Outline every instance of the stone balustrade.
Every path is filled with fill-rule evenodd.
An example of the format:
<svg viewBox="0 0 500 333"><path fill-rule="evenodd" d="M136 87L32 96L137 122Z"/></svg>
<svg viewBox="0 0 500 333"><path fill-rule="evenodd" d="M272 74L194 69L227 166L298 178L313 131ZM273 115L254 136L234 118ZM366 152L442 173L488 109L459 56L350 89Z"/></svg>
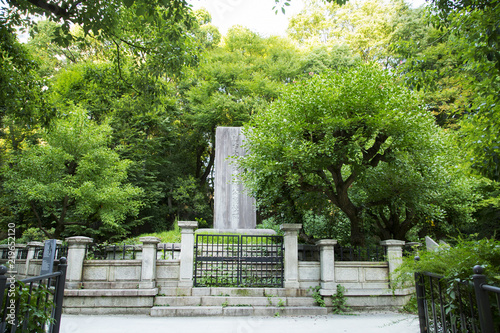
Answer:
<svg viewBox="0 0 500 333"><path fill-rule="evenodd" d="M158 255L159 238L153 237L140 237L141 246L136 247L136 251L140 251L134 259L114 260L86 260L86 246L92 242L92 238L76 236L67 238L68 248L68 264L66 288L68 297L97 297L97 295L114 294L110 291L119 289L121 294L133 297L151 297L157 294L174 295L191 295L193 288L194 245L197 222L181 221L178 224L181 230L180 256L174 259L162 259ZM374 294L391 296L391 275L402 262L404 241L386 240L380 244L387 247L386 255L387 261L379 262L352 262L336 261L334 248L338 241L331 239L324 239L317 242L319 249L319 261L298 261L298 234L301 224L285 224L280 227L284 233L284 287L290 295L304 295L310 293L309 288L320 286L320 295L330 296L336 293L337 284L343 285L347 290L346 295L351 296L355 305L356 296L368 297ZM28 253L27 258L15 260L19 279L37 275L40 271L41 259L33 259L35 248L42 246L41 242L31 242L26 245L16 247L16 253L22 250ZM123 292L136 290L137 295ZM359 298L360 304L367 300Z"/></svg>

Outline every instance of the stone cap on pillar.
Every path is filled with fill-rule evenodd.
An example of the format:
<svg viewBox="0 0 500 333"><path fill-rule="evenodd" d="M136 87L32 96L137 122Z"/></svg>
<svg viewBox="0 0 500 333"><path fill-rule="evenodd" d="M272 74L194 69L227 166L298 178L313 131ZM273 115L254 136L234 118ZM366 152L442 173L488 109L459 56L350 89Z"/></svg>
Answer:
<svg viewBox="0 0 500 333"><path fill-rule="evenodd" d="M198 222L196 221L178 221L178 227L182 229L191 229L193 230L197 228L198 226Z"/></svg>
<svg viewBox="0 0 500 333"><path fill-rule="evenodd" d="M397 240L385 240L380 242L380 244L383 246L403 246L407 243L405 241Z"/></svg>
<svg viewBox="0 0 500 333"><path fill-rule="evenodd" d="M139 240L141 242L144 244L156 244L160 243L161 240L157 237L153 236L143 236L145 237L140 237Z"/></svg>
<svg viewBox="0 0 500 333"><path fill-rule="evenodd" d="M302 224L294 224L284 223L286 224L282 224L280 227L281 230L286 232L287 231L297 231L297 232L302 228Z"/></svg>
<svg viewBox="0 0 500 333"><path fill-rule="evenodd" d="M317 241L316 244L317 245L321 247L326 246L335 246L337 244L337 240L331 239L322 239Z"/></svg>
<svg viewBox="0 0 500 333"><path fill-rule="evenodd" d="M74 237L69 237L65 239L68 244L68 245L75 244L83 244L92 243L93 241L93 239L88 237L82 236L72 236Z"/></svg>
<svg viewBox="0 0 500 333"><path fill-rule="evenodd" d="M30 241L32 242L28 242L27 245L29 247L39 247L44 246L44 243L43 242L35 241Z"/></svg>

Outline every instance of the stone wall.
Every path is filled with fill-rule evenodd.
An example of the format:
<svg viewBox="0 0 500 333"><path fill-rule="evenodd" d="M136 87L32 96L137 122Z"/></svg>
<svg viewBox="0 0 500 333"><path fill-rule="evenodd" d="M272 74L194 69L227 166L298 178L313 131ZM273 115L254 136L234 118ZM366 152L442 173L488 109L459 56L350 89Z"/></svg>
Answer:
<svg viewBox="0 0 500 333"><path fill-rule="evenodd" d="M194 231L197 226L196 222L179 222L182 232L182 241L180 245L180 256L176 256L172 259L164 259L158 239L154 237L143 237L135 259L115 260L85 260L85 246L93 241L89 237L73 237L66 239L68 243L68 266L64 307L66 313L149 313L156 295L192 295L194 289L192 277L194 254ZM298 261L297 234L301 226L294 224L283 226L285 237L284 291L291 295L304 295L311 294L310 288L320 286L320 293L327 298L335 294L337 285L342 285L347 291L348 305L356 309L382 308L402 306L409 297L411 290L391 290L390 274L401 264L403 242L393 240L382 242L387 248L388 262L343 262L335 261L334 250L335 240L322 240L317 243L320 248L320 261ZM39 275L42 260L32 259L34 251L29 251L28 258L16 260L17 278ZM36 244L28 244L28 249L33 248ZM0 259L0 264L8 261Z"/></svg>

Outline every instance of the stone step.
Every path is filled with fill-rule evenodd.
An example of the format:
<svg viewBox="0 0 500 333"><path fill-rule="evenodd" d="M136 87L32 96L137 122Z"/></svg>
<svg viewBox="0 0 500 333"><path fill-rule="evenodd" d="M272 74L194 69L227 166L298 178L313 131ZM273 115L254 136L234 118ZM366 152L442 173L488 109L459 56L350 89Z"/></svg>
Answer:
<svg viewBox="0 0 500 333"><path fill-rule="evenodd" d="M301 307L308 306L315 306L316 304L312 297L285 297L271 296L265 297L219 296L157 296L154 301L155 306L171 306L175 307L184 306L238 306L259 306L263 307L270 306Z"/></svg>
<svg viewBox="0 0 500 333"><path fill-rule="evenodd" d="M327 315L327 309L322 307L309 307L305 306L301 307L286 307L264 306L179 306L154 306L151 310L151 317L192 317L215 316L304 316Z"/></svg>
<svg viewBox="0 0 500 333"><path fill-rule="evenodd" d="M273 288L246 288L242 287L238 288L230 287L204 287L184 288L186 289L171 287L162 287L159 293L165 296L216 296L239 297L266 297L270 296L281 297L303 297L309 295L307 290L299 289Z"/></svg>

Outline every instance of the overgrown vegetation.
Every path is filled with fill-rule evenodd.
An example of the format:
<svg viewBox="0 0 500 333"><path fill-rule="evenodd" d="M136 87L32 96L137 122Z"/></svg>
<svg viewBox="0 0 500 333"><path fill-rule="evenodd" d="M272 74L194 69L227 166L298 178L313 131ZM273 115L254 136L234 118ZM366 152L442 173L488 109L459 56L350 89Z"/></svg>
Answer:
<svg viewBox="0 0 500 333"><path fill-rule="evenodd" d="M349 307L347 305L347 300L345 294L346 288L338 283L336 287L336 292L331 297L331 305L332 313L337 314L343 314L349 311ZM317 286L315 287L309 287L309 291L314 299L317 305L323 307L327 306L326 302L324 298L320 293L321 286Z"/></svg>
<svg viewBox="0 0 500 333"><path fill-rule="evenodd" d="M243 27L233 27L222 37L206 10L191 11L184 1L118 1L103 3L91 0L88 6L73 6L73 1L65 0L45 8L35 1L7 1L0 16L0 226L16 223L18 238L41 239L30 230L41 230L46 238L85 235L100 241L119 242L142 235L174 229L175 220L198 220L201 227L209 227L213 218L213 171L216 126L267 126L268 143L254 141L252 148L261 155L248 167L259 206L259 222L278 231L281 223L302 223L301 240L312 243L323 237L354 245L392 238L417 241L427 235L440 238L478 232L482 238L494 236L500 221L499 75L498 26L499 2L429 0L430 10L413 8L399 0L306 1L305 8L290 21L287 37L263 37ZM24 45L17 40L16 26L30 27L30 38ZM178 242L176 231L159 236L166 242ZM42 12L48 20L34 19ZM99 8L99 20L91 8ZM342 81L341 72L350 80Z"/></svg>
<svg viewBox="0 0 500 333"><path fill-rule="evenodd" d="M5 332L16 329L26 331L33 333L45 333L47 325L51 324L53 320L52 315L52 310L54 305L53 300L53 296L50 290L44 285L39 285L32 289L28 287L18 280L16 283L16 292L14 293L15 297L9 300L9 304L14 300L19 306L15 316L6 318ZM6 290L2 304L8 305L7 304L6 300L9 293ZM11 322L15 322L14 326Z"/></svg>
<svg viewBox="0 0 500 333"><path fill-rule="evenodd" d="M405 257L403 263L395 272L395 277L400 285L414 281L414 272L429 272L443 276L447 280L470 280L473 274L473 267L477 265L482 265L485 269L484 273L487 277L489 282L495 285L500 285L500 242L492 239L476 239L472 238L457 238L448 245L442 245L435 251L419 251L417 254L420 260L415 260L413 256Z"/></svg>

